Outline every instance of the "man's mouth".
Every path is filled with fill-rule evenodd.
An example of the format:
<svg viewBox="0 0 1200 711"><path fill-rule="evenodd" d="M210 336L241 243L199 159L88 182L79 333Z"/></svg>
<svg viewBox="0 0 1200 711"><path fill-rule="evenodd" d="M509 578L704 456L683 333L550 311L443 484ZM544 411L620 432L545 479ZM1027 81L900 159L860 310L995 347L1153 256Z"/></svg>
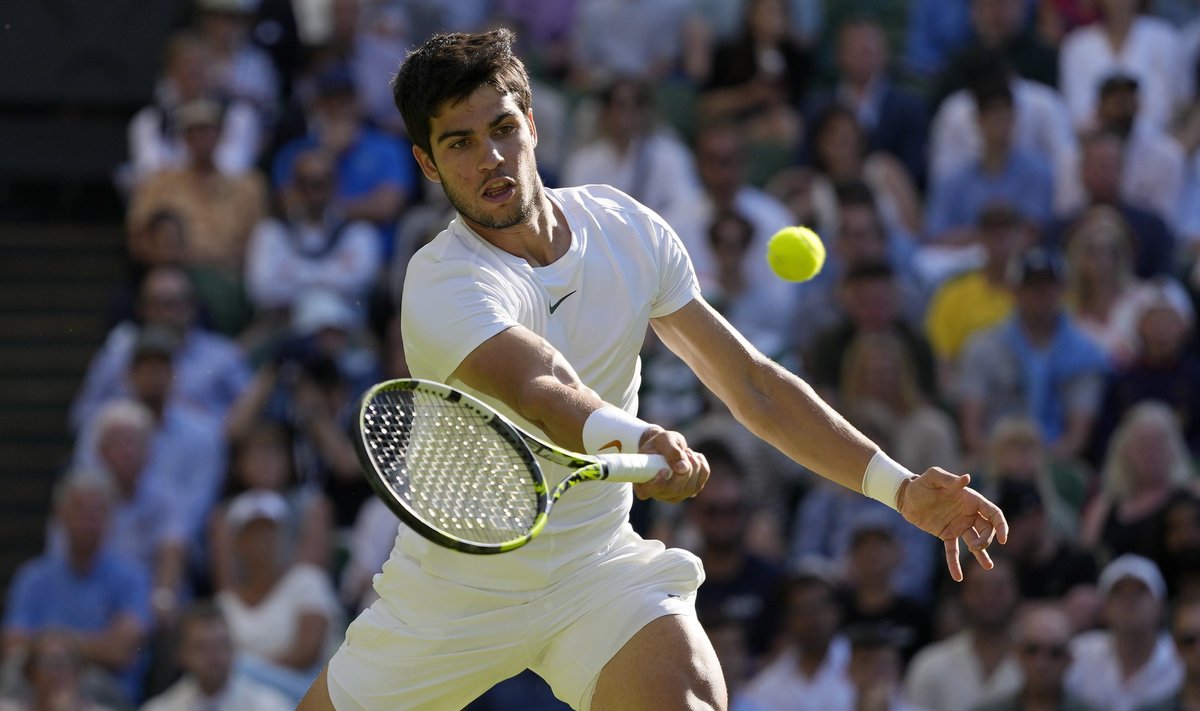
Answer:
<svg viewBox="0 0 1200 711"><path fill-rule="evenodd" d="M496 203L501 203L507 201L515 192L515 183L510 179L503 179L490 182L486 185L481 194L484 200Z"/></svg>

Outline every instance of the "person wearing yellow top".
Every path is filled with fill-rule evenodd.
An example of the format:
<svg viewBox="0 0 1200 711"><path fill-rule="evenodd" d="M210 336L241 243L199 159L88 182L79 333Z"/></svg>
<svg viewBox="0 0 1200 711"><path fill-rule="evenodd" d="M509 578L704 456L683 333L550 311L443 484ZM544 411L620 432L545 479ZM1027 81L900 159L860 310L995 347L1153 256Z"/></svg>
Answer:
<svg viewBox="0 0 1200 711"><path fill-rule="evenodd" d="M955 382L956 364L962 349L973 334L999 323L1010 314L1014 302L1008 275L1010 262L1028 243L1027 224L1017 212L1006 204L993 204L983 211L979 220L978 240L986 255L983 266L946 281L935 292L926 311L925 328L931 346L938 360L939 383L945 393L952 394L956 391Z"/></svg>

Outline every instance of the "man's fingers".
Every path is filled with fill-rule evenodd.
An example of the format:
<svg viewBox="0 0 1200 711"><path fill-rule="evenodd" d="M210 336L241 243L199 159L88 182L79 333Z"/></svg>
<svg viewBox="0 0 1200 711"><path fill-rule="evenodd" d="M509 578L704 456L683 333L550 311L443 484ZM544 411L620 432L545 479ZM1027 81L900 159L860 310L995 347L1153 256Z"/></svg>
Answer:
<svg viewBox="0 0 1200 711"><path fill-rule="evenodd" d="M963 579L963 574L961 564L959 557L959 546L957 537L944 542L945 548L947 565L952 579L960 583Z"/></svg>
<svg viewBox="0 0 1200 711"><path fill-rule="evenodd" d="M988 521L990 525L994 528L997 538L1001 544L1007 543L1009 528L1006 518L1000 508L990 501L980 496L979 514Z"/></svg>

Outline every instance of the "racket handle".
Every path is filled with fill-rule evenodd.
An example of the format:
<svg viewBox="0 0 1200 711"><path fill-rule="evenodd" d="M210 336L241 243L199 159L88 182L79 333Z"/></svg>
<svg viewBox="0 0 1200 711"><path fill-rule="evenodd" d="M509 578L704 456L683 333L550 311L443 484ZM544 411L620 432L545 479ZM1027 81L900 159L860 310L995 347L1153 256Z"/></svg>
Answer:
<svg viewBox="0 0 1200 711"><path fill-rule="evenodd" d="M656 454L605 454L597 456L606 466L608 474L606 481L619 482L643 483L654 479L661 470L669 468L665 458Z"/></svg>

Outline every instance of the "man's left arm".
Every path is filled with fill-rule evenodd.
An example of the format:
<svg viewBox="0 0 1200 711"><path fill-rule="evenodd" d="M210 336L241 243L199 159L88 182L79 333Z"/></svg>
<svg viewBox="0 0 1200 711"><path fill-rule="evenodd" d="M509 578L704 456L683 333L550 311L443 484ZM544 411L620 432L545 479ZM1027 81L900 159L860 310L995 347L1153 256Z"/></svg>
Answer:
<svg viewBox="0 0 1200 711"><path fill-rule="evenodd" d="M908 473L881 454L879 448L819 397L807 383L761 354L701 298L672 313L651 321L661 340L689 365L705 385L727 405L734 417L751 431L811 471L855 491L879 492L871 482L873 477L898 479ZM992 567L986 549L996 535L1003 543L1007 537L1007 524L999 509L968 487L970 476L957 476L935 467L918 477L909 476L899 481L892 501L883 501L900 511L909 522L945 541L948 567L956 581L962 577L957 541L961 536L984 568Z"/></svg>

